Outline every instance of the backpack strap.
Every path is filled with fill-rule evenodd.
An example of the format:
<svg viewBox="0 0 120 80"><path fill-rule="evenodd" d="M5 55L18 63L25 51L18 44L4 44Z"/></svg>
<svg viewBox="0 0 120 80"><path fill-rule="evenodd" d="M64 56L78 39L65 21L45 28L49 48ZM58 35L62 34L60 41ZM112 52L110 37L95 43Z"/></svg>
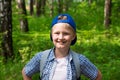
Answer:
<svg viewBox="0 0 120 80"><path fill-rule="evenodd" d="M75 68L77 73L75 74L77 74L77 78L80 78L80 63L78 55L78 53L72 51L73 54L72 54L74 65L75 63ZM41 77L43 69L47 60L47 58L49 54L51 51L51 49L47 50L46 50L42 52L44 54L41 56L40 67L40 77Z"/></svg>
<svg viewBox="0 0 120 80"><path fill-rule="evenodd" d="M77 77L78 78L80 78L80 63L78 55L78 53L72 51L73 55L72 53L73 61L75 66Z"/></svg>
<svg viewBox="0 0 120 80"><path fill-rule="evenodd" d="M47 60L47 58L49 54L51 51L51 49L47 50L46 50L42 52L44 54L41 56L40 67L40 77L41 77L43 70L44 67Z"/></svg>

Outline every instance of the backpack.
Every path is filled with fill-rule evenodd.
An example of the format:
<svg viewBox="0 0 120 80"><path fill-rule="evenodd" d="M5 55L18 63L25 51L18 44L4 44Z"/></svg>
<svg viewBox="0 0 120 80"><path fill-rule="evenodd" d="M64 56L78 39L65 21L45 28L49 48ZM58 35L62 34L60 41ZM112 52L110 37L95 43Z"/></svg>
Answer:
<svg viewBox="0 0 120 80"><path fill-rule="evenodd" d="M80 80L80 62L78 57L78 53L72 51L73 55L72 54L73 60L73 61L75 65L76 70L77 78ZM46 50L42 52L43 54L41 58L40 65L40 74L42 74L42 71L45 65L47 58L49 54L52 50L50 49L48 50ZM41 75L40 76L41 78Z"/></svg>

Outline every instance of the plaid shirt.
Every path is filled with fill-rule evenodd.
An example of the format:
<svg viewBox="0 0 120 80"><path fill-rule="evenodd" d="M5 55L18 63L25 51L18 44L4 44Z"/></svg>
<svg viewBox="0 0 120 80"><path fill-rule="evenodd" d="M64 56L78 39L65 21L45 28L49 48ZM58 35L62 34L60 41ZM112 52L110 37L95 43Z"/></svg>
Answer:
<svg viewBox="0 0 120 80"><path fill-rule="evenodd" d="M79 75L83 75L82 74L87 77L91 80L95 80L96 76L97 78L98 71L94 64L91 63L86 57L81 54L79 54L80 68L81 72L80 70L81 74ZM31 76L36 73L40 73L40 64L41 56L43 55L42 52L40 52L36 54L26 65L24 69L25 70L25 74L28 76ZM49 80L50 75L53 69L52 68L55 61L54 49L53 48L49 56L48 57L47 61L45 65L42 73L41 80ZM77 80L76 75L76 71L75 66L73 62L72 56L71 56L72 54L70 49L69 53L68 62L69 62L67 66L67 80Z"/></svg>

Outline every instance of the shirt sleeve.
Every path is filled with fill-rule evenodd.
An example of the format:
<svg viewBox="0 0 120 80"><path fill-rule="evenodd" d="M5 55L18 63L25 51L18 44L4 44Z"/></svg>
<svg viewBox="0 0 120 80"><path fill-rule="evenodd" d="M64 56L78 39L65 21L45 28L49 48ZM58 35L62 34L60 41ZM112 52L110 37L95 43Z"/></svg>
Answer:
<svg viewBox="0 0 120 80"><path fill-rule="evenodd" d="M82 74L87 77L91 80L95 80L97 76L98 72L98 70L95 65L91 62L90 61L89 59L82 55L80 59L81 59L81 64L80 62L81 66L81 74Z"/></svg>
<svg viewBox="0 0 120 80"><path fill-rule="evenodd" d="M30 77L34 74L39 72L40 70L39 66L40 68L40 62L41 54L39 53L37 54L25 65L24 70L26 75Z"/></svg>

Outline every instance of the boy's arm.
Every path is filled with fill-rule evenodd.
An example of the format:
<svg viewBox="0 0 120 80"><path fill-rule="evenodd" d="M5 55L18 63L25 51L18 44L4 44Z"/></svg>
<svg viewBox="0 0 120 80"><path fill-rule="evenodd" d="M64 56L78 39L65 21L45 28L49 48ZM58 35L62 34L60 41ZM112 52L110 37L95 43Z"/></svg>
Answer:
<svg viewBox="0 0 120 80"><path fill-rule="evenodd" d="M100 71L98 69L98 74L96 78L96 80L102 80L102 75Z"/></svg>
<svg viewBox="0 0 120 80"><path fill-rule="evenodd" d="M41 55L42 54L38 53L34 56L33 57L27 64L26 64L22 70L22 72L23 80L32 80L32 75L35 75L33 74L38 73L40 68L39 69L40 65L40 61Z"/></svg>
<svg viewBox="0 0 120 80"><path fill-rule="evenodd" d="M22 71L23 80L32 80L32 78L26 75L24 71L24 67Z"/></svg>

